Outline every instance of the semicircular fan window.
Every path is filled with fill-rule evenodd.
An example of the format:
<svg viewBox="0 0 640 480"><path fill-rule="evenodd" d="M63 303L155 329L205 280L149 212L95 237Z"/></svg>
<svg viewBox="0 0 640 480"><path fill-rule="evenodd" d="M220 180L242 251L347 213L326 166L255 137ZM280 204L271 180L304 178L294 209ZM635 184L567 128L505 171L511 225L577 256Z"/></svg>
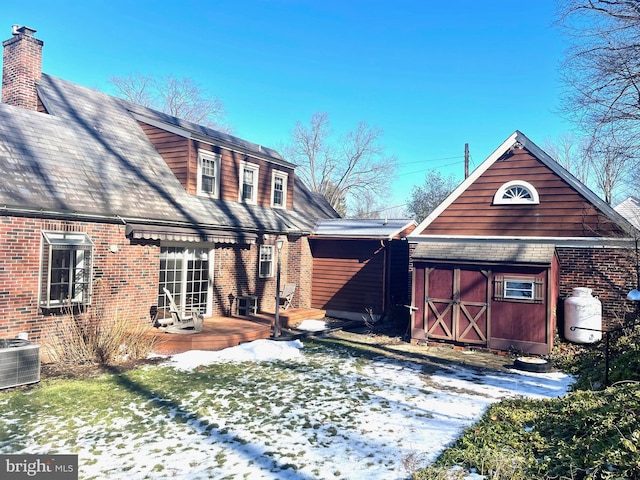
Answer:
<svg viewBox="0 0 640 480"><path fill-rule="evenodd" d="M494 196L493 203L496 204L539 204L539 199L538 193L536 190L531 184L523 181L512 181L506 183L499 188Z"/></svg>

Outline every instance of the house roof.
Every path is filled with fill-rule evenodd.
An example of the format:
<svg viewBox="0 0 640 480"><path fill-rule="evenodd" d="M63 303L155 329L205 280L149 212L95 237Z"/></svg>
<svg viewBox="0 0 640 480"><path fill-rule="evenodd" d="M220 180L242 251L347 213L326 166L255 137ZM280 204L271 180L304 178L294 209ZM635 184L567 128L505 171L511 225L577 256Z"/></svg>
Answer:
<svg viewBox="0 0 640 480"><path fill-rule="evenodd" d="M358 238L381 239L389 240L398 236L406 236L406 232L402 235L406 230L413 230L418 223L411 219L334 219L324 219L318 221L313 231L313 237L334 238Z"/></svg>
<svg viewBox="0 0 640 480"><path fill-rule="evenodd" d="M625 231L630 231L632 227L628 221L546 153L521 132L517 130L509 137L481 164L423 221L418 225L409 238L415 241L429 236L421 234L429 225L457 199L480 177L498 160L515 147L523 148L527 150L541 162L566 182L596 208L612 221L617 224Z"/></svg>
<svg viewBox="0 0 640 480"><path fill-rule="evenodd" d="M221 230L252 232L310 233L317 219L337 215L322 198L310 194L302 188L299 196L296 191L294 211L274 209L189 195L144 133L128 109L129 102L44 74L37 86L39 95L49 115L6 105L0 103L0 210L45 215L102 219L127 223L196 228L209 233Z"/></svg>
<svg viewBox="0 0 640 480"><path fill-rule="evenodd" d="M431 242L418 244L411 256L416 260L422 260L449 261L458 263L463 262L493 264L497 263L506 264L522 264L551 265L556 247L551 244L529 244L469 242Z"/></svg>
<svg viewBox="0 0 640 480"><path fill-rule="evenodd" d="M636 229L640 230L640 199L631 196L619 204L614 208L617 212L628 220Z"/></svg>
<svg viewBox="0 0 640 480"><path fill-rule="evenodd" d="M156 110L129 102L122 99L117 99L124 104L126 109L130 111L137 120L165 129L182 136L189 138L195 138L206 141L215 142L215 144L224 146L231 149L237 149L250 154L266 159L266 160L293 167L294 165L284 160L276 150L253 143L223 132L178 118Z"/></svg>

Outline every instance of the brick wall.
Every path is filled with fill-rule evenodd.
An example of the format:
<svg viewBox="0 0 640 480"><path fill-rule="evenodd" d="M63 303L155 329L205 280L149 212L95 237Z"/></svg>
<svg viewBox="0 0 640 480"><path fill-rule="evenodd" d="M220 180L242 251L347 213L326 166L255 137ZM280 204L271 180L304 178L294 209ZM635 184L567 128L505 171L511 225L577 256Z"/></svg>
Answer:
<svg viewBox="0 0 640 480"><path fill-rule="evenodd" d="M38 99L35 84L41 77L42 53L43 42L33 37L33 30L23 28L20 32L14 33L13 37L3 42L2 102L11 105L31 110L38 110Z"/></svg>
<svg viewBox="0 0 640 480"><path fill-rule="evenodd" d="M283 262L286 262L286 268L288 281L296 284L296 292L292 303L294 307L303 308L311 308L313 261L308 237L292 237L290 236L288 240L288 246L287 257L283 256Z"/></svg>
<svg viewBox="0 0 640 480"><path fill-rule="evenodd" d="M215 250L214 273L213 303L212 314L216 316L227 316L231 313L235 316L235 298L249 295L258 297L258 310L275 311L277 252L274 258L274 276L267 278L259 278L258 268L260 243L252 246L240 245L217 245ZM284 243L281 255L281 285L288 283L296 283L296 293L292 302L294 307L309 306L311 293L311 270L312 260L307 237L291 237ZM268 238L264 244L274 245L274 238Z"/></svg>
<svg viewBox="0 0 640 480"><path fill-rule="evenodd" d="M157 294L159 259L159 246L151 243L132 244L125 236L123 225L47 220L5 216L0 218L0 338L11 338L22 332L27 332L32 341L43 341L54 332L57 326L68 321L70 316L63 311L55 309L43 312L38 305L40 255L43 230L74 231L87 233L94 243L93 278L92 286L93 292L91 305L77 315L82 318L94 318L101 315L109 317L126 315L132 322L149 322L150 308L157 304Z"/></svg>
<svg viewBox="0 0 640 480"><path fill-rule="evenodd" d="M587 287L593 289L593 295L598 297L602 303L603 311L603 322L605 326L611 326L624 317L625 313L631 311L635 306L625 298L629 291L636 287L635 260L634 250L621 248L576 248L558 247L557 251L560 263L560 285L559 296L563 300L570 295L574 287ZM559 318L563 318L562 305L561 301L558 313Z"/></svg>

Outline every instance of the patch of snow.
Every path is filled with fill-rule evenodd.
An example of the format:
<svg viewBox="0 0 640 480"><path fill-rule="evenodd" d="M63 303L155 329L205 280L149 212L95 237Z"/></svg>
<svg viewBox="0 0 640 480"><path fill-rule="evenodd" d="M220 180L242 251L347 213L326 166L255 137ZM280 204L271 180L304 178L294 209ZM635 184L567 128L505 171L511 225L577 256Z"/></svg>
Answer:
<svg viewBox="0 0 640 480"><path fill-rule="evenodd" d="M160 479L179 478L183 480L235 478L294 480L322 478L358 480L378 479L398 480L410 478L405 459L417 459L412 469L422 468L430 463L468 427L477 421L491 403L513 397L542 398L557 397L566 393L573 378L560 373L496 372L479 371L452 364L443 364L440 370L427 375L417 363L382 358L364 362L355 355L336 358L330 354L309 352L305 355L301 341L259 340L220 351L192 351L168 357L164 364L181 371L189 371L218 362L267 362L283 360L297 367L285 370L291 383L277 382L261 384L262 399L244 396L242 383L261 381L259 366L247 366L247 374L226 390L205 385L176 399L162 399L154 395L125 407L146 428L127 433L123 418L108 412L96 412L107 423L85 424L80 421L73 447L79 455L81 477L94 478ZM22 453L70 453L60 449L65 442L54 433L48 445L35 443L32 436L22 437ZM265 415L246 415L247 408L269 413ZM472 472L464 478L476 480L484 478ZM5 444L0 453L7 453L9 448Z"/></svg>
<svg viewBox="0 0 640 480"><path fill-rule="evenodd" d="M300 350L303 346L302 342L298 340L290 341L275 341L262 339L217 351L208 351L194 350L174 355L170 359L168 363L176 369L185 371L194 369L201 366L205 366L217 362L253 362L296 359L302 356Z"/></svg>
<svg viewBox="0 0 640 480"><path fill-rule="evenodd" d="M303 320L297 328L299 330L308 331L313 332L326 330L327 328L326 322L319 320L313 320L309 319L307 320Z"/></svg>

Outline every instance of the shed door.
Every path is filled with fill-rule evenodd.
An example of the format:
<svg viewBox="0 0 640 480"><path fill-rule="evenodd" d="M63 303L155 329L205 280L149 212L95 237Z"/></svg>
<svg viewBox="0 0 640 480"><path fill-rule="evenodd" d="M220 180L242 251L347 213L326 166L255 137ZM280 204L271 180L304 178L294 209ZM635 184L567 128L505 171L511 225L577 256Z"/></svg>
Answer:
<svg viewBox="0 0 640 480"><path fill-rule="evenodd" d="M425 338L432 338L462 343L487 344L487 313L489 293L489 271L438 266L426 268L424 282L425 303L422 311L424 315Z"/></svg>

